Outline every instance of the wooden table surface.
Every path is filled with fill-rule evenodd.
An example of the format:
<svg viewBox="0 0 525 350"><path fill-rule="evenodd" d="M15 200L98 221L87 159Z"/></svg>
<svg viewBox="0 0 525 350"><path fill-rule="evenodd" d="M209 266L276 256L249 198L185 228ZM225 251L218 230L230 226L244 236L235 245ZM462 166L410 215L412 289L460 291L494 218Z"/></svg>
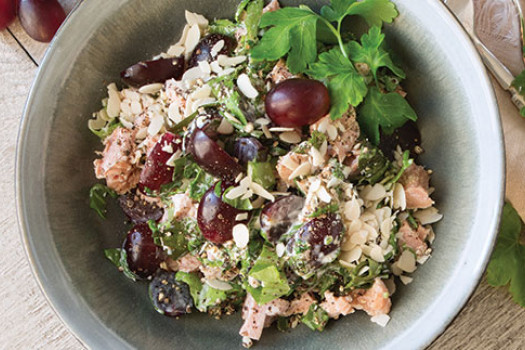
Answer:
<svg viewBox="0 0 525 350"><path fill-rule="evenodd" d="M2 326L0 332L0 349L84 349L83 345L78 341L56 315L43 296L31 272L23 247L16 218L14 183L15 151L19 123L26 98L47 46L31 40L25 33L17 21L6 30L0 32L0 150L0 163L2 167L0 174L0 192L4 198L0 202L0 318ZM484 277L465 307L445 331L429 348L433 350L442 349L525 349L525 310L514 303L505 289L496 289L488 286ZM500 107L509 105L508 95L495 85L495 89ZM516 175L523 178L523 173Z"/></svg>

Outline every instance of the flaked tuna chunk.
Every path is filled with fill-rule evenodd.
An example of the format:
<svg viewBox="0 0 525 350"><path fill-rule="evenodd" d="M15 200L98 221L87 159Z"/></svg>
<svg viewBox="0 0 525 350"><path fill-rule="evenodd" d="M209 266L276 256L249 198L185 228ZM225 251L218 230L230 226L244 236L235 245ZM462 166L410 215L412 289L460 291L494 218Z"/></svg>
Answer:
<svg viewBox="0 0 525 350"><path fill-rule="evenodd" d="M245 321L240 330L239 334L244 337L249 337L250 339L259 340L262 334L263 329L272 323L276 316L285 314L289 307L289 302L283 299L276 299L264 305L258 305L251 295L248 292L242 310L242 317Z"/></svg>
<svg viewBox="0 0 525 350"><path fill-rule="evenodd" d="M134 167L129 160L126 160L115 163L105 174L107 186L111 189L115 190L119 194L124 194L135 188L138 183L140 176L140 170Z"/></svg>
<svg viewBox="0 0 525 350"><path fill-rule="evenodd" d="M242 313L242 318L245 320L239 332L240 336L248 337L251 339L259 340L262 334L264 327L266 317L267 317L264 311L264 306L259 306L255 301L252 296L248 293L244 302Z"/></svg>
<svg viewBox="0 0 525 350"><path fill-rule="evenodd" d="M314 298L309 294L311 293L303 293L299 298L292 300L289 307L284 314L280 315L283 316L288 316L296 314L306 314L309 310L310 306L315 302Z"/></svg>
<svg viewBox="0 0 525 350"><path fill-rule="evenodd" d="M172 200L174 210L173 215L173 219L180 219L188 217L188 218L197 219L197 210L196 205L192 199L191 199L187 193L181 194L176 194L171 197L171 202Z"/></svg>
<svg viewBox="0 0 525 350"><path fill-rule="evenodd" d="M94 161L95 173L97 178L106 180L108 187L114 190L119 194L124 194L136 186L139 180L140 174L140 169L135 166L131 161L136 149L134 132L120 127L115 129L111 135L104 141L105 147L101 158Z"/></svg>
<svg viewBox="0 0 525 350"><path fill-rule="evenodd" d="M328 142L328 154L333 157L337 157L341 163L348 157L353 155L352 151L360 134L360 130L359 125L356 119L356 114L355 110L352 106L344 113L342 117L336 120L332 120L329 114L320 119L310 126L310 132L317 131L326 135Z"/></svg>
<svg viewBox="0 0 525 350"><path fill-rule="evenodd" d="M272 12L279 10L281 8L279 3L278 0L273 0L269 3L263 9L263 13Z"/></svg>
<svg viewBox="0 0 525 350"><path fill-rule="evenodd" d="M340 315L344 316L354 312L354 308L352 305L352 295L338 297L329 291L324 292L325 300L320 304L321 308L325 310L330 318L338 319Z"/></svg>
<svg viewBox="0 0 525 350"><path fill-rule="evenodd" d="M429 173L421 166L413 164L405 170L399 181L403 185L406 199L406 205L408 209L420 209L427 208L433 205L433 201L429 195Z"/></svg>
<svg viewBox="0 0 525 350"><path fill-rule="evenodd" d="M202 265L201 263L197 258L190 254L187 254L183 256L176 260L178 266L178 270L183 272L187 272L188 273L198 271L200 266Z"/></svg>
<svg viewBox="0 0 525 350"><path fill-rule="evenodd" d="M343 116L343 117L337 120L343 127L338 126L338 135L335 140L331 142L332 146L329 153L332 156L336 156L340 162L343 162L347 156L351 156L352 150L360 134L360 130L359 125L356 119L356 115L355 111L352 106Z"/></svg>
<svg viewBox="0 0 525 350"><path fill-rule="evenodd" d="M275 84L277 84L282 81L296 77L296 76L291 73L288 69L284 60L280 59L276 64L270 73L268 74L267 79L269 79Z"/></svg>
<svg viewBox="0 0 525 350"><path fill-rule="evenodd" d="M398 244L401 248L404 244L405 245L414 250L419 258L425 254L429 246L425 243L427 237L431 230L420 225L418 225L417 230L413 229L411 225L405 220L402 224L399 230L397 235L398 239Z"/></svg>
<svg viewBox="0 0 525 350"><path fill-rule="evenodd" d="M369 316L385 315L390 312L391 306L390 294L384 282L380 278L376 278L371 288L367 289L361 289L355 290L352 294L353 298L352 305L355 309L364 310Z"/></svg>

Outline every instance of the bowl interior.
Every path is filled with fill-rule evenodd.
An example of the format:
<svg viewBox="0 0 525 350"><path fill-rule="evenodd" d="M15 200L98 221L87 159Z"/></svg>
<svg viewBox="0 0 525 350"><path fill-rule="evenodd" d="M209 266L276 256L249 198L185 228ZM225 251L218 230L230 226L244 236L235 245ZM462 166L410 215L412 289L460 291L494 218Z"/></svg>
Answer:
<svg viewBox="0 0 525 350"><path fill-rule="evenodd" d="M237 0L159 0L155 1L123 0L92 0L83 3L61 30L46 57L29 99L19 138L17 181L20 221L34 269L48 297L60 315L84 343L93 348L230 348L240 346L240 338L237 333L241 323L240 315L225 317L221 322L197 313L177 320L161 316L150 307L145 284L131 283L104 258L103 248L119 246L125 233L124 219L116 208L111 208L108 220L102 221L89 209L88 190L95 180L92 170L94 150L101 148L98 139L87 130L87 119L98 109L108 83L119 80L118 74L122 68L163 51L178 38L184 23L184 9L204 14L209 18L232 17ZM477 283L491 248L497 226L503 190L503 152L501 130L494 97L483 68L470 43L441 4L434 0L397 0L396 4L401 14L394 24L387 27L387 40L409 76L405 85L410 101L418 113L425 153L421 161L435 171L431 182L436 189L435 199L445 218L435 226L436 236L433 257L417 271L413 284L400 287L395 295L391 321L385 329L373 324L360 312L330 324L322 334L314 333L302 325L291 333L283 334L272 328L265 330L259 349L274 347L314 349L333 348L348 344L360 349L395 348L415 348L424 346L440 333L464 303ZM305 0L317 10L319 1Z"/></svg>

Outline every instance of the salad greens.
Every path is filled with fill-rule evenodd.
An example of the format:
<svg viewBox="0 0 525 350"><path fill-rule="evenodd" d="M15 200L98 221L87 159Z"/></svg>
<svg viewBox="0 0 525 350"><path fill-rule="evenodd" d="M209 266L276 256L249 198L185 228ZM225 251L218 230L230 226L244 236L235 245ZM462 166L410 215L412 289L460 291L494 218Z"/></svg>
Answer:
<svg viewBox="0 0 525 350"><path fill-rule="evenodd" d="M115 191L100 183L94 185L90 190L89 196L90 202L90 208L96 211L99 216L104 219L106 212L106 200L109 195L111 197L115 199L117 195Z"/></svg>
<svg viewBox="0 0 525 350"><path fill-rule="evenodd" d="M416 114L405 99L400 83L405 74L385 48L382 25L393 21L398 13L391 0L333 0L318 13L304 5L273 9L263 14L264 0L242 0L234 20L217 19L201 30L198 48L177 58L186 63L194 62L191 73L169 81L159 92L146 96L134 87L121 93L145 99L155 113L145 128L137 130L133 114L123 127L117 117L95 133L105 139L116 126L130 129L134 138L119 156L131 163L124 162L116 180L130 187L115 191L100 183L90 190L90 206L103 218L106 213L106 199L120 194L131 201L127 208L120 198L119 203L133 225L121 249L106 249L104 255L129 278L151 280L150 288L156 288L152 302L159 313L176 316L190 312L192 307L217 317L233 312L245 301L247 321L240 334L256 340L267 322L277 320L279 330L284 330L302 323L313 330L323 331L329 319L347 313L329 309L344 304L345 311L385 304L376 314L386 315L390 309L389 291L384 281L414 271L415 266L403 266L399 261L403 253L418 254L400 230L408 222L428 258L430 239L420 237L416 209L396 204L395 191L414 161L409 150L395 152L379 138L416 119ZM279 121L271 116L268 95L293 74L299 77L295 82L316 85L312 105L298 109L299 121ZM360 16L369 27L360 37L343 29L343 23L352 16ZM381 293L367 297L380 299L371 306L359 298L378 289ZM156 133L149 132L156 116L164 123ZM323 105L315 119L305 118L304 113ZM205 135L202 148L197 152L196 131ZM303 103L305 96L288 91L288 98ZM189 13L187 17L198 20L200 15ZM208 52L209 57L192 61ZM150 112L146 106L141 116Z"/></svg>

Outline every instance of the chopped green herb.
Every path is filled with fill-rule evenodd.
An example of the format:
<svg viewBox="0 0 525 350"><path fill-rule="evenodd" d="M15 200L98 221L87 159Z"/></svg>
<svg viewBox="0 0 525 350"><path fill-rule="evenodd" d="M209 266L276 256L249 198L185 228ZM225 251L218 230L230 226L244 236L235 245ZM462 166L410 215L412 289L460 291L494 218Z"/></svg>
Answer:
<svg viewBox="0 0 525 350"><path fill-rule="evenodd" d="M362 183L368 183L372 185L380 180L391 165L390 161L384 156L381 150L377 147L369 143L365 143L361 149L360 154L358 158L358 167L360 176L359 181Z"/></svg>
<svg viewBox="0 0 525 350"><path fill-rule="evenodd" d="M208 189L212 186L215 181L214 177L210 175L201 168L199 167L197 174L189 186L189 197L197 201L201 201L200 200Z"/></svg>
<svg viewBox="0 0 525 350"><path fill-rule="evenodd" d="M127 255L125 250L118 248L112 248L110 249L105 249L104 252L105 256L116 266L122 271L125 276L134 281L136 281L137 277L130 269L127 262Z"/></svg>
<svg viewBox="0 0 525 350"><path fill-rule="evenodd" d="M275 174L275 166L270 162L258 162L250 161L248 164L248 174L251 174L252 181L258 183L268 191L271 191L276 183Z"/></svg>
<svg viewBox="0 0 525 350"><path fill-rule="evenodd" d="M252 204L248 198L242 199L242 195L234 199L228 199L227 195L234 187L232 186L227 189L224 192L222 196L222 200L224 203L228 204L233 207L242 210L252 210L253 208Z"/></svg>
<svg viewBox="0 0 525 350"><path fill-rule="evenodd" d="M312 304L309 309L308 313L300 320L312 330L323 331L329 319L328 313L317 304Z"/></svg>
<svg viewBox="0 0 525 350"><path fill-rule="evenodd" d="M209 33L212 34L220 34L228 36L233 37L238 28L236 24L229 20L225 19L217 19L210 24L209 29Z"/></svg>
<svg viewBox="0 0 525 350"><path fill-rule="evenodd" d="M410 159L410 152L406 150L403 154L402 165L400 169L396 175L393 179L388 182L391 184L393 184L399 181L399 180L407 168L411 166L413 163L413 159Z"/></svg>
<svg viewBox="0 0 525 350"><path fill-rule="evenodd" d="M101 139L103 140L107 138L108 136L112 134L115 129L122 126L122 125L118 119L119 118L114 118L108 123L107 123L105 127L99 130L94 130L96 129L89 128L91 132Z"/></svg>
<svg viewBox="0 0 525 350"><path fill-rule="evenodd" d="M185 130L197 116L200 113L197 111L185 118L169 130L174 133L179 133Z"/></svg>
<svg viewBox="0 0 525 350"><path fill-rule="evenodd" d="M113 190L104 185L99 183L92 186L90 190L89 196L90 200L90 208L96 211L101 218L105 219L105 215L107 211L106 206L106 200L108 195L113 198L117 198L117 193Z"/></svg>
<svg viewBox="0 0 525 350"><path fill-rule="evenodd" d="M366 259L366 260L358 264L355 268L351 270L349 276L349 280L345 287L346 290L352 290L358 288L367 288L371 286L376 278L388 275L388 270L386 265L379 263L372 259ZM367 271L363 273L361 273L365 267L369 267Z"/></svg>
<svg viewBox="0 0 525 350"><path fill-rule="evenodd" d="M277 329L282 332L285 332L289 330L290 328L290 319L289 317L285 317L279 316L277 320Z"/></svg>
<svg viewBox="0 0 525 350"><path fill-rule="evenodd" d="M326 214L330 213L334 213L338 211L339 209L339 205L335 203L331 204L326 206L320 207L313 212L313 213L308 216L310 218L314 218L319 217ZM330 237L332 236L327 236Z"/></svg>
<svg viewBox="0 0 525 350"><path fill-rule="evenodd" d="M284 295L288 295L291 291L291 290L286 277L283 272L279 269L280 263L276 253L267 246L264 246L259 257L250 271L248 276L260 282L260 287L254 287L248 284L246 289L252 296L257 303L261 305L269 302Z"/></svg>
<svg viewBox="0 0 525 350"><path fill-rule="evenodd" d="M326 134L320 132L315 130L314 129L311 133L311 136L308 142L314 147L319 150L321 146L326 140L327 139Z"/></svg>

